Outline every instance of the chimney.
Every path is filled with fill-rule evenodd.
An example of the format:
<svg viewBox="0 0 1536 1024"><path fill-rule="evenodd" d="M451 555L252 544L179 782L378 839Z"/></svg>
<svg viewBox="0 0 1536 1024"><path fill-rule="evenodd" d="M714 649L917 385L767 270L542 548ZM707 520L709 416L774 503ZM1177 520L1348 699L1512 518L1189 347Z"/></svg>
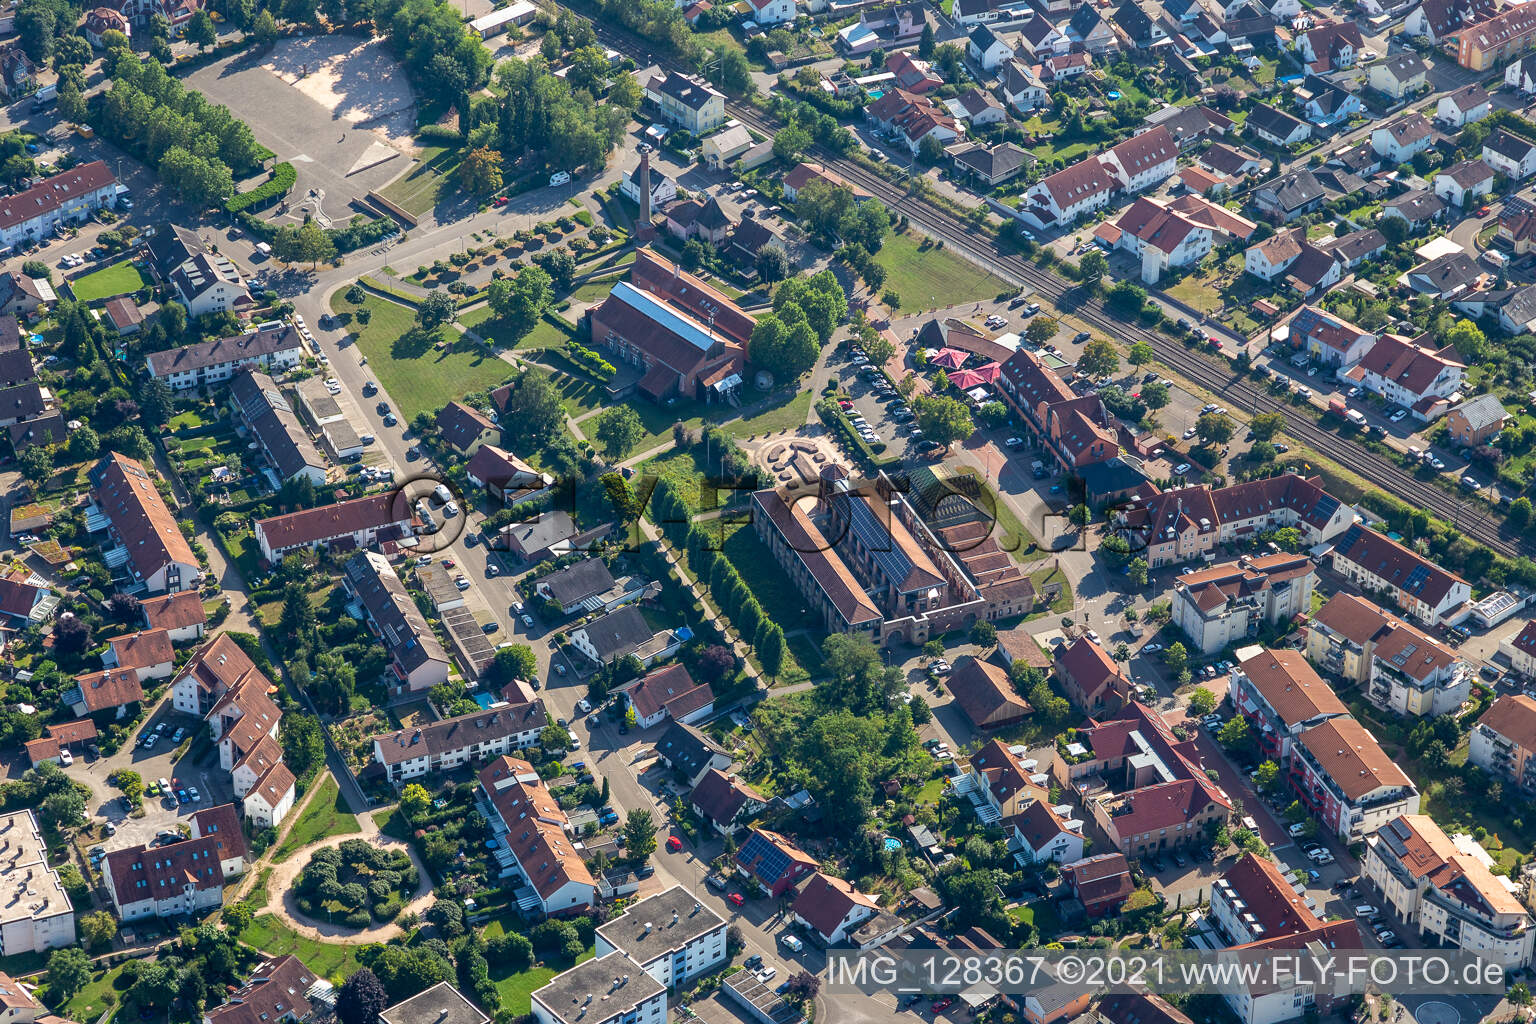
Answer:
<svg viewBox="0 0 1536 1024"><path fill-rule="evenodd" d="M637 173L638 181L640 214L636 226L635 237L636 243L643 244L655 239L655 231L652 224L651 191L651 178L648 152L642 152Z"/></svg>

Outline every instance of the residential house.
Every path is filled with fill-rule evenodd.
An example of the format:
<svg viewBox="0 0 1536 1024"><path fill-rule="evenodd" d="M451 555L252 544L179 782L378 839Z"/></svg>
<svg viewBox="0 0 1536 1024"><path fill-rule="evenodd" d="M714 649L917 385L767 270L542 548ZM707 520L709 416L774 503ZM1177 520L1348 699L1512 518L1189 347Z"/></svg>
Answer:
<svg viewBox="0 0 1536 1024"><path fill-rule="evenodd" d="M1536 284L1509 289L1486 289L1464 294L1452 302L1452 307L1474 317L1495 316L1502 329L1511 334L1531 333L1536 330Z"/></svg>
<svg viewBox="0 0 1536 1024"><path fill-rule="evenodd" d="M140 682L168 678L174 673L175 653L169 634L164 630L152 629L109 638L101 657L104 669L125 669L134 671Z"/></svg>
<svg viewBox="0 0 1536 1024"><path fill-rule="evenodd" d="M1303 215L1318 210L1327 199L1327 194L1313 173L1307 169L1302 169L1284 175L1259 187L1254 194L1254 205L1262 212L1277 216L1284 222L1288 223Z"/></svg>
<svg viewBox="0 0 1536 1024"><path fill-rule="evenodd" d="M529 762L502 753L479 771L477 798L497 845L493 855L504 879L522 883L518 904L524 910L536 909L545 915L579 914L596 904L596 883L581 855L567 815Z"/></svg>
<svg viewBox="0 0 1536 1024"><path fill-rule="evenodd" d="M723 247L736 221L716 197L706 197L702 199L679 200L668 205L664 211L665 221L669 233L679 240L697 239L719 249Z"/></svg>
<svg viewBox="0 0 1536 1024"><path fill-rule="evenodd" d="M222 905L224 881L221 852L216 837L204 836L150 849L142 844L108 853L101 861L103 884L117 914L124 923L150 917L168 918L214 909Z"/></svg>
<svg viewBox="0 0 1536 1024"><path fill-rule="evenodd" d="M747 0L751 10L750 19L761 26L774 26L793 21L796 16L796 0Z"/></svg>
<svg viewBox="0 0 1536 1024"><path fill-rule="evenodd" d="M1159 125L1167 129L1183 152L1187 152L1205 142L1224 137L1234 127L1234 123L1224 115L1205 105L1168 105L1147 117L1148 126L1137 130L1141 133Z"/></svg>
<svg viewBox="0 0 1536 1024"><path fill-rule="evenodd" d="M1068 862L1061 867L1061 876L1075 897L1083 906L1089 918L1096 918L1116 914L1136 889L1125 854L1107 853Z"/></svg>
<svg viewBox="0 0 1536 1024"><path fill-rule="evenodd" d="M1433 125L1420 113L1407 113L1383 126L1373 129L1371 136L1372 148L1390 165L1398 165L1407 162L1430 146L1434 136Z"/></svg>
<svg viewBox="0 0 1536 1024"><path fill-rule="evenodd" d="M736 871L743 878L755 882L773 898L781 898L803 878L817 871L817 861L781 834L754 827L734 857Z"/></svg>
<svg viewBox="0 0 1536 1024"><path fill-rule="evenodd" d="M994 188L1017 177L1036 162L1032 154L1010 143L1005 142L991 147L978 144L965 147L951 154L951 158L957 171L967 175L988 188Z"/></svg>
<svg viewBox="0 0 1536 1024"><path fill-rule="evenodd" d="M1365 694L1370 702L1383 710L1407 717L1430 717L1448 714L1460 708L1470 693L1472 671L1467 661L1450 648L1407 624L1394 622L1374 636L1371 642L1371 674Z"/></svg>
<svg viewBox="0 0 1536 1024"><path fill-rule="evenodd" d="M1339 23L1323 24L1296 37L1295 48L1298 55L1314 73L1320 74L1352 67L1360 50L1365 47L1358 25L1353 21Z"/></svg>
<svg viewBox="0 0 1536 1024"><path fill-rule="evenodd" d="M119 296L108 301L104 307L103 314L108 323L120 337L137 333L141 330L145 318L137 303L129 296Z"/></svg>
<svg viewBox="0 0 1536 1024"><path fill-rule="evenodd" d="M77 943L75 910L58 874L33 811L25 808L0 815L0 839L5 845L5 858L0 861L0 887L13 895L4 913L0 915L0 940L7 956L38 954ZM6 1016L21 1017L16 1007L9 1007ZM57 1020L44 1017L39 1020L52 1024Z"/></svg>
<svg viewBox="0 0 1536 1024"><path fill-rule="evenodd" d="M1456 130L1481 120L1491 112L1492 97L1480 84L1472 83L1441 97L1436 106L1435 120Z"/></svg>
<svg viewBox="0 0 1536 1024"><path fill-rule="evenodd" d="M577 562L537 579L535 583L535 594L551 604L559 615L567 616L583 612L589 613L609 610L638 597L644 587L619 587L607 566L600 558L592 557Z"/></svg>
<svg viewBox="0 0 1536 1024"><path fill-rule="evenodd" d="M230 380L241 367L249 366L269 373L297 365L305 350L300 332L290 324L279 324L252 332L205 342L198 342L144 356L149 374L164 381L174 390L184 390Z"/></svg>
<svg viewBox="0 0 1536 1024"><path fill-rule="evenodd" d="M729 754L697 729L683 722L673 720L655 743L655 750L658 758L685 781L689 788L696 787L710 770L726 770L732 764Z"/></svg>
<svg viewBox="0 0 1536 1024"><path fill-rule="evenodd" d="M678 191L676 182L653 167L646 166L650 184L651 210L658 210L677 199ZM624 174L621 179L620 188L621 194L638 205L641 201L641 168L637 166Z"/></svg>
<svg viewBox="0 0 1536 1024"><path fill-rule="evenodd" d="M800 190L811 184L817 184L834 189L848 189L858 200L869 198L869 194L859 187L848 182L835 172L817 163L801 162L785 174L781 182L785 199L795 203Z"/></svg>
<svg viewBox="0 0 1536 1024"><path fill-rule="evenodd" d="M734 835L744 826L745 822L767 806L769 800L734 775L712 768L707 770L692 791L689 800L694 812L723 836Z"/></svg>
<svg viewBox="0 0 1536 1024"><path fill-rule="evenodd" d="M1414 292L1444 301L1454 300L1476 289L1482 281L1484 274L1474 259L1463 251L1449 252L1415 268L1407 275L1407 284Z"/></svg>
<svg viewBox="0 0 1536 1024"><path fill-rule="evenodd" d="M1368 731L1353 717L1333 718L1301 733L1296 739L1288 766L1288 778L1302 802L1327 830L1347 843L1360 842L1398 816L1418 813L1420 796L1414 784L1382 750Z"/></svg>
<svg viewBox="0 0 1536 1024"><path fill-rule="evenodd" d="M1121 216L1115 225L1120 231L1117 247L1141 257L1141 281L1155 285L1167 269L1194 266L1212 251L1213 235L1211 230L1169 208L1168 204L1146 197L1140 197Z"/></svg>
<svg viewBox="0 0 1536 1024"><path fill-rule="evenodd" d="M1467 27L1488 20L1499 10L1497 0L1424 0L1404 19L1403 30L1406 35L1425 39L1432 43L1443 43Z"/></svg>
<svg viewBox="0 0 1536 1024"><path fill-rule="evenodd" d="M938 88L944 84L943 77L932 68L931 64L905 51L898 51L887 57L885 71L894 76L893 81L897 89L916 95L921 95Z"/></svg>
<svg viewBox="0 0 1536 1024"><path fill-rule="evenodd" d="M1057 83L1077 78L1088 74L1094 65L1091 53L1075 51L1046 56L1038 66L1041 79L1049 83Z"/></svg>
<svg viewBox="0 0 1536 1024"><path fill-rule="evenodd" d="M645 98L651 102L662 118L680 126L694 134L703 136L725 122L724 95L711 87L701 78L676 72L665 72L651 78L644 87Z"/></svg>
<svg viewBox="0 0 1536 1024"><path fill-rule="evenodd" d="M973 127L983 127L990 124L1003 123L1007 118L1007 113L1003 105L982 89L974 86L956 97L945 101L945 105L955 119L969 124Z"/></svg>
<svg viewBox="0 0 1536 1024"><path fill-rule="evenodd" d="M254 523L254 535L263 558L272 565L288 553L301 550L353 550L367 548L378 542L410 537L414 520L410 505L393 493L366 496L259 520Z"/></svg>
<svg viewBox="0 0 1536 1024"><path fill-rule="evenodd" d="M809 931L822 946L830 947L842 944L853 928L874 916L880 908L873 898L860 892L844 880L817 871L804 886L790 908L794 921Z"/></svg>
<svg viewBox="0 0 1536 1024"><path fill-rule="evenodd" d="M1522 693L1499 696L1478 719L1471 731L1468 762L1481 768L1493 777L1513 784L1525 792L1536 790L1536 699ZM1533 641L1536 631L1529 622L1514 644L1524 659L1515 669L1524 677L1530 678Z"/></svg>
<svg viewBox="0 0 1536 1024"><path fill-rule="evenodd" d="M1408 224L1410 232L1425 231L1434 223L1444 217L1447 209L1446 204L1437 193L1422 189L1415 189L1384 202L1381 217L1395 217L1403 220Z"/></svg>
<svg viewBox="0 0 1536 1024"><path fill-rule="evenodd" d="M1428 66L1415 52L1404 52L1372 64L1365 78L1370 87L1395 100L1402 100L1425 89Z"/></svg>
<svg viewBox="0 0 1536 1024"><path fill-rule="evenodd" d="M1116 34L1094 5L1084 3L1073 12L1065 30L1065 35L1074 48L1080 48L1096 58L1119 50Z"/></svg>
<svg viewBox="0 0 1536 1024"><path fill-rule="evenodd" d="M0 199L0 246L11 247L41 240L62 225L84 224L95 211L115 207L118 182L106 163L98 160L76 165L68 170L41 179L31 186ZM18 45L0 46L0 86L10 99L16 99L19 91L31 92L31 64Z"/></svg>
<svg viewBox="0 0 1536 1024"><path fill-rule="evenodd" d="M107 542L102 545L106 565L123 570L129 577L123 588L133 593L162 594L195 588L202 574L199 563L157 487L158 475L152 476L141 463L120 453L110 452L89 472L92 505L86 515L86 528L90 533L107 532Z"/></svg>
<svg viewBox="0 0 1536 1024"><path fill-rule="evenodd" d="M1308 122L1316 126L1326 128L1341 124L1362 111L1364 107L1359 95L1325 78L1309 74L1295 93L1296 100Z"/></svg>
<svg viewBox="0 0 1536 1024"><path fill-rule="evenodd" d="M483 443L477 449L466 467L466 478L472 486L482 488L504 505L515 506L550 493L554 483L553 476L538 471L514 455L492 444Z"/></svg>
<svg viewBox="0 0 1536 1024"><path fill-rule="evenodd" d="M960 136L962 130L958 121L943 106L925 96L893 88L865 108L866 118L895 139L904 142L911 152L916 154L922 142L930 136L942 144L948 144Z"/></svg>
<svg viewBox="0 0 1536 1024"><path fill-rule="evenodd" d="M1166 127L1159 125L1123 141L1104 152L1100 157L1112 169L1122 191L1137 192L1157 185L1173 175L1176 169L1179 151L1178 143Z"/></svg>
<svg viewBox="0 0 1536 1024"><path fill-rule="evenodd" d="M971 756L968 774L957 782L957 787L980 795L982 803L977 806L978 817L985 826L1016 817L1033 804L1048 801L1047 777L1037 771L1033 763L1027 765L1006 743L992 738Z"/></svg>
<svg viewBox="0 0 1536 1024"><path fill-rule="evenodd" d="M438 412L435 423L439 436L446 445L462 457L471 458L477 453L480 447L497 437L499 432L495 424L481 412L457 401L451 401Z"/></svg>
<svg viewBox="0 0 1536 1024"><path fill-rule="evenodd" d="M1466 209L1475 206L1484 198L1492 194L1495 171L1481 159L1470 159L1443 170L1432 180L1435 194L1448 203Z"/></svg>
<svg viewBox="0 0 1536 1024"><path fill-rule="evenodd" d="M436 635L395 571L383 555L370 551L357 551L345 563L342 582L346 592L361 610L363 618L389 657L389 687L394 693L423 691L446 682L453 666Z"/></svg>
<svg viewBox="0 0 1536 1024"><path fill-rule="evenodd" d="M1236 709L1250 723L1262 757L1284 765L1290 757L1293 743L1301 733L1327 720L1349 714L1348 709L1299 651L1266 648L1242 661L1232 672L1227 691Z"/></svg>
<svg viewBox="0 0 1536 1024"><path fill-rule="evenodd" d="M645 666L672 656L692 634L686 629L653 631L637 608L632 605L624 605L576 627L569 634L570 645L597 665L611 665L633 654Z"/></svg>
<svg viewBox="0 0 1536 1024"><path fill-rule="evenodd" d="M1422 422L1430 422L1450 408L1464 381L1466 368L1453 348L1448 347L1435 351L1391 334L1381 336L1360 362L1347 376L1365 389L1407 409ZM1409 285L1421 293L1438 294L1444 298L1455 297L1467 284L1452 281L1452 271L1461 268L1459 262L1447 271L1439 260L1411 272ZM1428 278L1431 283L1421 283L1420 277Z"/></svg>
<svg viewBox="0 0 1536 1024"><path fill-rule="evenodd" d="M712 169L721 170L752 147L753 141L752 136L745 126L739 124L714 133L702 141L701 152L706 162Z"/></svg>
<svg viewBox="0 0 1536 1024"><path fill-rule="evenodd" d="M639 728L649 728L668 719L691 724L708 716L714 711L714 694L708 683L696 684L682 663L673 663L649 673L621 687L619 693L626 712L633 711Z"/></svg>
<svg viewBox="0 0 1536 1024"><path fill-rule="evenodd" d="M638 1022L659 1022L667 1019L667 991L624 953L614 952L584 962L556 976L546 985L534 991L530 998L532 1020L537 1024L634 1024ZM588 996L601 997L596 1013L591 1010Z"/></svg>
<svg viewBox="0 0 1536 1024"><path fill-rule="evenodd" d="M542 700L510 702L506 705L373 736L373 760L382 767L386 777L396 788L429 772L449 771L467 765L476 764L534 746L539 742L539 734L549 723Z"/></svg>
<svg viewBox="0 0 1536 1024"><path fill-rule="evenodd" d="M984 24L978 26L971 31L968 41L967 54L985 72L990 72L1004 62L1012 59L1015 55L1014 47L993 32L991 28Z"/></svg>
<svg viewBox="0 0 1536 1024"><path fill-rule="evenodd" d="M1357 363L1376 342L1375 335L1314 305L1307 305L1289 322L1291 343L1325 366L1349 367ZM1337 255L1337 249L1330 251Z"/></svg>
<svg viewBox="0 0 1536 1024"><path fill-rule="evenodd" d="M1255 556L1244 556L1232 562L1185 571L1175 579L1173 590L1173 620L1191 640L1196 650L1209 656L1254 637L1265 627L1283 624L1309 612L1316 579L1310 559L1305 554L1293 555L1284 552Z"/></svg>
<svg viewBox="0 0 1536 1024"><path fill-rule="evenodd" d="M1530 967L1536 942L1536 921L1521 901L1514 881L1492 873L1493 860L1471 835L1448 836L1429 815L1408 814L1389 822L1367 841L1361 876L1372 881L1395 917L1414 929L1417 938L1439 947L1461 949L1484 962L1500 964L1512 971Z"/></svg>
<svg viewBox="0 0 1536 1024"><path fill-rule="evenodd" d="M1504 80L1505 84L1525 95L1536 93L1536 54L1529 54L1512 61L1505 69Z"/></svg>
<svg viewBox="0 0 1536 1024"><path fill-rule="evenodd" d="M570 514L562 509L534 512L533 518L510 524L498 532L494 543L496 547L509 551L523 563L530 564L549 558L559 558L568 554L591 551L594 541L607 533L611 527L611 523L586 531L581 531Z"/></svg>
<svg viewBox="0 0 1536 1024"><path fill-rule="evenodd" d="M1524 255L1536 247L1536 206L1512 196L1502 204L1498 216L1497 239L1516 255Z"/></svg>
<svg viewBox="0 0 1536 1024"><path fill-rule="evenodd" d="M96 49L105 49L104 35L108 31L118 31L126 37L131 35L132 28L127 18L119 11L110 7L97 7L88 12L83 27L88 42Z"/></svg>
<svg viewBox="0 0 1536 1024"><path fill-rule="evenodd" d="M27 275L12 271L0 275L0 312L8 316L29 316L41 309L51 308L58 300L47 278L33 278Z"/></svg>
<svg viewBox="0 0 1536 1024"><path fill-rule="evenodd" d="M1254 151L1238 148L1217 142L1195 156L1198 165L1205 167L1216 173L1239 179L1254 175L1262 169L1263 163L1261 155Z"/></svg>
<svg viewBox="0 0 1536 1024"><path fill-rule="evenodd" d="M1498 128L1483 143L1482 160L1495 170L1516 181L1522 181L1536 173L1536 143L1504 128Z"/></svg>
<svg viewBox="0 0 1536 1024"><path fill-rule="evenodd" d="M1103 647L1088 637L1082 636L1070 642L1057 645L1054 656L1054 672L1068 700L1088 717L1097 717L1106 712L1115 713L1130 700L1134 689L1130 679Z"/></svg>
<svg viewBox="0 0 1536 1024"><path fill-rule="evenodd" d="M120 719L128 715L128 706L143 701L144 693L136 671L130 668L122 668L75 676L75 684L60 695L60 701L78 717L114 711L113 718Z"/></svg>
<svg viewBox="0 0 1536 1024"><path fill-rule="evenodd" d="M1117 185L1115 174L1096 158L1087 158L1041 179L1025 194L1029 204L1020 211L1039 227L1066 227L1076 222L1079 217L1098 211L1107 205Z"/></svg>
<svg viewBox="0 0 1536 1024"><path fill-rule="evenodd" d="M1018 724L1033 710L1027 701L1015 691L1007 671L991 663L972 657L959 658L946 684L956 704L977 730L986 731Z"/></svg>
<svg viewBox="0 0 1536 1024"><path fill-rule="evenodd" d="M330 992L329 983L316 975L292 954L263 960L255 966L246 982L228 994L226 1002L204 1011L201 1024L296 1024L309 1021L317 1015L318 993L323 990Z"/></svg>
<svg viewBox="0 0 1536 1024"><path fill-rule="evenodd" d="M275 478L282 483L303 479L317 488L325 483L327 475L325 462L272 378L249 366L240 369L230 382L230 401L238 420L255 443Z"/></svg>
<svg viewBox="0 0 1536 1024"><path fill-rule="evenodd" d="M1468 447L1475 447L1486 443L1491 437L1499 432L1511 417L1500 399L1492 393L1484 393L1461 403L1447 414L1447 425L1450 437L1459 444Z"/></svg>
<svg viewBox="0 0 1536 1024"><path fill-rule="evenodd" d="M1245 271L1265 281L1273 281L1281 277L1301 255L1304 239L1302 233L1294 231L1280 231L1266 239L1249 247L1245 252Z"/></svg>
<svg viewBox="0 0 1536 1024"><path fill-rule="evenodd" d="M1158 17L1151 15L1134 0L1126 0L1111 15L1112 24L1117 29L1128 50L1146 50L1167 39L1167 33Z"/></svg>
<svg viewBox="0 0 1536 1024"><path fill-rule="evenodd" d="M1244 130L1254 137L1280 147L1288 147L1308 139L1311 134L1311 128L1307 122L1272 107L1257 103L1250 109Z"/></svg>
<svg viewBox="0 0 1536 1024"><path fill-rule="evenodd" d="M1035 15L1032 8L1032 15L1020 25L1015 38L1016 52L1021 58L1025 55L1037 62L1067 53L1071 45L1062 29L1054 19ZM1026 61L1016 60L1017 64L1024 65Z"/></svg>
<svg viewBox="0 0 1536 1024"><path fill-rule="evenodd" d="M1017 813L1006 818L1002 823L1017 864L1024 866L1049 863L1064 864L1080 860L1085 850L1082 821L1071 817L1071 805L1064 804L1053 807L1046 800L1037 798Z"/></svg>
<svg viewBox="0 0 1536 1024"><path fill-rule="evenodd" d="M212 839L215 856L219 859L221 870L227 881L245 872L247 849L236 807L232 802L195 811L188 820L192 839Z"/></svg>
<svg viewBox="0 0 1536 1024"><path fill-rule="evenodd" d="M1368 590L1387 592L1407 614L1432 626L1443 622L1472 597L1470 584L1459 576L1440 567L1407 547L1363 525L1354 525L1338 539L1333 552L1333 569Z"/></svg>
<svg viewBox="0 0 1536 1024"><path fill-rule="evenodd" d="M87 718L43 726L44 736L21 744L33 768L47 761L62 764L63 751L69 750L72 754L83 757L86 743L99 739L99 733L93 720ZM0 922L0 931L3 931L3 922Z"/></svg>
<svg viewBox="0 0 1536 1024"><path fill-rule="evenodd" d="M1034 67L1016 59L1004 63L999 72L997 89L999 95L1011 108L1020 113L1026 113L1044 105L1048 102L1049 95L1046 84Z"/></svg>

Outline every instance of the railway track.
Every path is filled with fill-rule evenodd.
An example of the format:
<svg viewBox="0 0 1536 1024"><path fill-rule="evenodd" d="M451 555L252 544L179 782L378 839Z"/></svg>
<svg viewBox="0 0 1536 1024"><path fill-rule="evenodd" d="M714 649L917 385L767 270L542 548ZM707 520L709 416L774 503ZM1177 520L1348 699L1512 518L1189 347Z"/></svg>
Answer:
<svg viewBox="0 0 1536 1024"><path fill-rule="evenodd" d="M1080 286L995 245L975 233L965 221L850 160L817 148L816 158L851 183L859 185L927 233L981 266L1021 287L1027 287L1103 333L1129 343L1148 341L1159 360L1191 381L1253 413L1278 412L1284 417L1289 435L1390 494L1449 523L1466 536L1506 556L1536 555L1536 537L1507 534L1486 510L1411 475L1393 463L1320 428L1311 416L1277 399L1245 377L1157 332L1110 315L1099 298L1085 295ZM653 54L624 31L594 22L594 30L614 47L639 61L651 62ZM780 126L754 107L728 100L727 114L771 138Z"/></svg>

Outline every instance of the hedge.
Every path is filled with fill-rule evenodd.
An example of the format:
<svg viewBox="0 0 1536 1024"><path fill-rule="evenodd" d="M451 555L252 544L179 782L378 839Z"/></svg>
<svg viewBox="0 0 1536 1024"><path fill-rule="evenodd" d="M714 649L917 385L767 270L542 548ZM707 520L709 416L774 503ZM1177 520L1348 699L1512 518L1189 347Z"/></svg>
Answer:
<svg viewBox="0 0 1536 1024"><path fill-rule="evenodd" d="M239 193L227 200L225 205L227 212L234 214L253 206L264 205L287 194L296 185L296 171L291 163L283 162L274 167L268 180L256 188L244 193Z"/></svg>
<svg viewBox="0 0 1536 1024"><path fill-rule="evenodd" d="M566 356L579 367L599 380L606 382L612 379L616 372L616 368L596 352L572 340L567 343Z"/></svg>
<svg viewBox="0 0 1536 1024"><path fill-rule="evenodd" d="M431 124L419 128L416 134L421 141L435 143L451 147L462 145L465 141L464 137L457 129L447 125Z"/></svg>

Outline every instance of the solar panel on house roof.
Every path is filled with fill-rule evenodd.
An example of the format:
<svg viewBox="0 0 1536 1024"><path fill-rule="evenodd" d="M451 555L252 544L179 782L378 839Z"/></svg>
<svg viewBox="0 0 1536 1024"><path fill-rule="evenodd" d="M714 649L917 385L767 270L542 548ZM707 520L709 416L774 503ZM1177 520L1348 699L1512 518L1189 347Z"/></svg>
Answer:
<svg viewBox="0 0 1536 1024"><path fill-rule="evenodd" d="M755 863L755 872L761 879L774 880L780 877L788 867L789 859L787 854L761 835L753 835L742 850L741 859L749 863Z"/></svg>
<svg viewBox="0 0 1536 1024"><path fill-rule="evenodd" d="M906 580L913 567L911 561L893 540L887 527L878 519L866 498L844 494L843 499L853 531L865 549L869 551L891 579L898 584Z"/></svg>
<svg viewBox="0 0 1536 1024"><path fill-rule="evenodd" d="M1430 575L1430 571L1428 567L1421 565L1415 567L1409 575L1404 585L1404 589L1410 592L1415 592L1426 583Z"/></svg>
<svg viewBox="0 0 1536 1024"><path fill-rule="evenodd" d="M1324 492L1319 499L1316 507L1320 516L1325 517L1331 517L1340 505L1339 499L1332 495Z"/></svg>

